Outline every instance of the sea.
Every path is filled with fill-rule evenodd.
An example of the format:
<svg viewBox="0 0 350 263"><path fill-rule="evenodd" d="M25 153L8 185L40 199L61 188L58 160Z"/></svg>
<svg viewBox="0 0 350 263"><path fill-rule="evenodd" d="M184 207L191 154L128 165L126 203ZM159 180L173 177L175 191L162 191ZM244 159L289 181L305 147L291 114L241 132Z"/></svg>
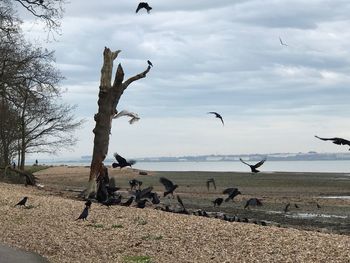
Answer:
<svg viewBox="0 0 350 263"><path fill-rule="evenodd" d="M207 161L191 162L187 161L171 162L158 162L138 162L132 167L137 169L153 171L201 171L224 172L249 172L251 168L238 161ZM350 177L350 160L346 160L304 161L267 161L258 169L262 172L315 172L338 173L349 173ZM82 161L53 161L45 160L39 161L40 164L53 165L57 166L61 165L74 166L90 166L90 161L86 160ZM108 165L108 161L104 163Z"/></svg>

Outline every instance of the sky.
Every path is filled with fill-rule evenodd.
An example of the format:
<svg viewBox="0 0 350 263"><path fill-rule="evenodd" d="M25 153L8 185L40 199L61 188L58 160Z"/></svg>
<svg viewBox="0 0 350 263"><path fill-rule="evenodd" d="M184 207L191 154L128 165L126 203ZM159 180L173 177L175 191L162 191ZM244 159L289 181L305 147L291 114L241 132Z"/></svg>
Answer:
<svg viewBox="0 0 350 263"><path fill-rule="evenodd" d="M47 35L38 22L31 21L31 17L25 17L23 28L27 37L55 51L57 66L65 77L60 87L65 91L63 98L65 102L77 105L75 115L86 120L84 125L76 134L80 141L68 151L64 149L56 157L78 157L92 154L93 142L94 115L97 111L97 99L103 50L105 46L113 50L122 50L114 64L122 63L126 78L146 70L148 58L154 66L145 78L131 84L124 93L118 105L118 110L127 110L138 113L141 120L130 126L126 118L113 120L108 157L116 152L126 157L146 157L221 154L236 154L315 151L320 152L347 152L349 148L318 140L314 136L350 138L350 47L350 0L297 0L293 1L267 0L210 0L153 0L148 2L153 8L149 15L144 9L135 14L138 1L122 0L109 0L99 1L73 0L66 4L60 35L56 36L56 41L47 41ZM212 115L206 113L210 111L218 112L224 117L225 126ZM281 45L279 37L287 46Z"/></svg>

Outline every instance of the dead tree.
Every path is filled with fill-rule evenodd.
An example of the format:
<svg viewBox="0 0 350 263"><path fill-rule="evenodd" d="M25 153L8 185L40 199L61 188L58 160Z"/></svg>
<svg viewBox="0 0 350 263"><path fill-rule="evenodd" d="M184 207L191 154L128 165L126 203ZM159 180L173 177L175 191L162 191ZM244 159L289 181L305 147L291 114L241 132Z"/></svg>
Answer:
<svg viewBox="0 0 350 263"><path fill-rule="evenodd" d="M114 79L113 84L112 83L113 62L121 51L119 50L112 52L109 48L105 47L103 54L104 59L103 66L102 65L98 101L98 112L94 117L96 124L93 130L94 136L94 143L92 160L90 168L89 184L87 194L88 195L96 191L96 179L97 179L102 166L102 164L108 153L109 139L113 118L117 113L116 109L121 96L131 83L142 78L145 78L151 67L149 65L145 71L130 78L124 81L124 73L121 64L118 65Z"/></svg>

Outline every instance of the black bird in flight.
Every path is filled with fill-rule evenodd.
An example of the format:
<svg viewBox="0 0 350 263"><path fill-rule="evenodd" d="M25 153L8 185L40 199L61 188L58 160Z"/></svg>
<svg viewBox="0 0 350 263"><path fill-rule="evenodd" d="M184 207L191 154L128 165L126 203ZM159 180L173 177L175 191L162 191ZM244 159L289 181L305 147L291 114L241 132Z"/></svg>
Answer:
<svg viewBox="0 0 350 263"><path fill-rule="evenodd" d="M211 178L206 181L206 185L209 192L210 183L212 183L214 187L215 190L216 188L215 180L212 178Z"/></svg>
<svg viewBox="0 0 350 263"><path fill-rule="evenodd" d="M223 198L217 198L213 201L212 201L214 205L214 208L216 206L220 206L222 204L223 200Z"/></svg>
<svg viewBox="0 0 350 263"><path fill-rule="evenodd" d="M153 65L151 61L149 60L147 60L148 65L151 67L153 67Z"/></svg>
<svg viewBox="0 0 350 263"><path fill-rule="evenodd" d="M322 208L321 207L317 202L316 204L318 209Z"/></svg>
<svg viewBox="0 0 350 263"><path fill-rule="evenodd" d="M288 45L284 43L280 37L279 38L280 44L284 46L288 46Z"/></svg>
<svg viewBox="0 0 350 263"><path fill-rule="evenodd" d="M244 209L245 209L250 206L262 206L262 202L258 199L256 198L252 198L247 201L245 207L244 205Z"/></svg>
<svg viewBox="0 0 350 263"><path fill-rule="evenodd" d="M290 203L289 203L285 206L284 211L286 213L287 213L290 206Z"/></svg>
<svg viewBox="0 0 350 263"><path fill-rule="evenodd" d="M76 221L80 219L85 220L87 220L88 214L88 209L90 209L86 206L79 217L76 219Z"/></svg>
<svg viewBox="0 0 350 263"><path fill-rule="evenodd" d="M120 154L114 153L114 156L118 163L112 163L112 167L114 168L118 167L122 168L128 166L130 167L136 163L136 161L132 160L127 161L127 160L119 155Z"/></svg>
<svg viewBox="0 0 350 263"><path fill-rule="evenodd" d="M14 206L18 206L16 205L20 206L25 206L25 205L27 201L28 197L25 197Z"/></svg>
<svg viewBox="0 0 350 263"><path fill-rule="evenodd" d="M222 117L219 113L215 112L208 112L208 114L214 114L217 119L218 117L221 121L224 126L224 122Z"/></svg>
<svg viewBox="0 0 350 263"><path fill-rule="evenodd" d="M233 199L238 195L242 193L237 189L239 188L228 188L224 190L223 193L224 194L228 194L228 196L225 200L225 202L227 202L231 199L233 202Z"/></svg>
<svg viewBox="0 0 350 263"><path fill-rule="evenodd" d="M136 12L137 14L139 10L143 8L145 8L149 14L151 9L152 9L147 2L140 2L136 10Z"/></svg>
<svg viewBox="0 0 350 263"><path fill-rule="evenodd" d="M134 198L132 195L126 202L119 204L122 206L130 206L132 203L134 199Z"/></svg>
<svg viewBox="0 0 350 263"><path fill-rule="evenodd" d="M350 147L350 141L345 139L336 137L332 138L322 138L315 135L315 137L321 140L326 141L328 140L333 141L334 144L341 145L349 145Z"/></svg>
<svg viewBox="0 0 350 263"><path fill-rule="evenodd" d="M168 194L172 194L173 198L174 197L173 193L178 186L179 185L173 184L173 182L166 178L162 177L161 176L160 181L164 186L166 190L164 193L164 197L168 195Z"/></svg>
<svg viewBox="0 0 350 263"><path fill-rule="evenodd" d="M294 204L295 208L299 209L298 208L300 207L296 204Z"/></svg>
<svg viewBox="0 0 350 263"><path fill-rule="evenodd" d="M245 162L240 158L240 161L245 164L249 166L251 168L251 172L254 173L256 173L261 172L255 168L257 168L264 164L264 163L266 160L266 158L262 160L254 165L251 165Z"/></svg>

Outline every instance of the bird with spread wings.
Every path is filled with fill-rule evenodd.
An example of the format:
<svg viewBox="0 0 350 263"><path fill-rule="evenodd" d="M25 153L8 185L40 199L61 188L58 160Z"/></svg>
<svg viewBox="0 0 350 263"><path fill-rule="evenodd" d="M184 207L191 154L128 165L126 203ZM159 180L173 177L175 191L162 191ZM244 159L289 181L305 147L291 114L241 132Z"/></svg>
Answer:
<svg viewBox="0 0 350 263"><path fill-rule="evenodd" d="M251 168L251 172L254 173L256 173L261 172L255 168L257 168L263 165L266 160L266 158L257 163L253 165L247 163L240 158L240 161L245 164L249 166Z"/></svg>
<svg viewBox="0 0 350 263"><path fill-rule="evenodd" d="M335 144L340 145L346 145L350 146L350 141L342 138L337 137L329 138L324 138L318 137L316 134L315 137L321 140L326 141L330 140L331 141Z"/></svg>
<svg viewBox="0 0 350 263"><path fill-rule="evenodd" d="M208 112L208 114L214 114L217 119L218 117L221 121L224 126L224 121L222 117L219 113L215 112Z"/></svg>

